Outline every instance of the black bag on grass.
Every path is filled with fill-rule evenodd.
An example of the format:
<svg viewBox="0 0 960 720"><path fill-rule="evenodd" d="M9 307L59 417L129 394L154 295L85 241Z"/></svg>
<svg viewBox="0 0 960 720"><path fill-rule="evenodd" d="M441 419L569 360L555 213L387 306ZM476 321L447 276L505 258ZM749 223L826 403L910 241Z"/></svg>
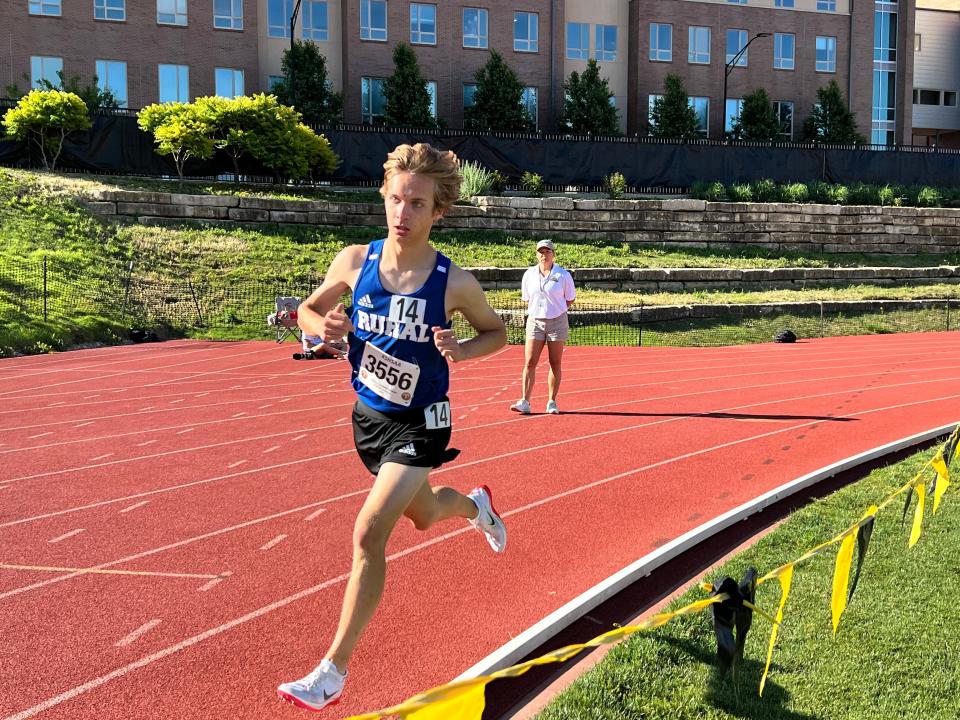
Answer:
<svg viewBox="0 0 960 720"><path fill-rule="evenodd" d="M796 342L797 338L796 334L791 329L784 329L777 332L774 337L774 341L780 343L791 343Z"/></svg>

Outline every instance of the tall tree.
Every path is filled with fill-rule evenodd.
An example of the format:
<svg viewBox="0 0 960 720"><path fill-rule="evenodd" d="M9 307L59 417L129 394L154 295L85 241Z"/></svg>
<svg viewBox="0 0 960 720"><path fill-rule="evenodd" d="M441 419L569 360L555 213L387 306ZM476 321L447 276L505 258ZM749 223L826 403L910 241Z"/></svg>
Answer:
<svg viewBox="0 0 960 720"><path fill-rule="evenodd" d="M590 133L602 135L619 135L618 110L610 103L613 96L606 78L601 77L598 64L595 59L589 59L583 73L572 72L565 86L565 97L564 108L560 125L573 133L582 134Z"/></svg>
<svg viewBox="0 0 960 720"><path fill-rule="evenodd" d="M533 124L532 119L522 104L523 87L517 76L498 52L492 50L490 58L475 74L476 90L473 107L467 109L465 114L468 125L474 128L495 131L520 131L529 129Z"/></svg>
<svg viewBox="0 0 960 720"><path fill-rule="evenodd" d="M421 71L414 51L410 45L400 42L393 51L394 73L384 81L383 89L385 100L385 124L389 126L410 126L420 128L436 128L436 122L430 110L431 97L426 87L426 81Z"/></svg>
<svg viewBox="0 0 960 720"><path fill-rule="evenodd" d="M697 136L697 119L695 110L690 104L688 95L679 76L671 74L666 77L664 83L664 94L656 99L650 112L649 131L652 136L662 138L691 138Z"/></svg>
<svg viewBox="0 0 960 720"><path fill-rule="evenodd" d="M295 107L302 117L304 122L319 125L329 125L339 123L342 117L342 95L334 91L328 77L325 58L313 42L295 40L292 48L283 52L282 60L283 80L276 84L271 92L281 104Z"/></svg>
<svg viewBox="0 0 960 720"><path fill-rule="evenodd" d="M748 140L774 140L783 131L777 114L764 89L760 88L744 97L741 111L733 126L732 135L737 138Z"/></svg>
<svg viewBox="0 0 960 720"><path fill-rule="evenodd" d="M817 90L818 101L805 121L804 126L805 136L809 139L830 143L854 144L866 142L865 138L858 132L855 117L848 105L837 82L831 79L828 85Z"/></svg>

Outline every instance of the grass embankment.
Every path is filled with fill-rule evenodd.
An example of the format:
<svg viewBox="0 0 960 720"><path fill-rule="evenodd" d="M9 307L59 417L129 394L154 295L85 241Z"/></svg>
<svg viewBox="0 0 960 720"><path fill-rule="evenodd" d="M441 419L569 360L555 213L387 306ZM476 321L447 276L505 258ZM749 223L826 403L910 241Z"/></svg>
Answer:
<svg viewBox="0 0 960 720"><path fill-rule="evenodd" d="M84 342L113 342L136 320L123 311L125 269L132 260L134 277L161 282L190 283L192 287L235 288L248 284L267 287L317 275L344 245L382 237L384 229L307 227L283 231L268 227L209 228L200 226L162 227L101 223L75 201L95 188L114 187L178 190L179 184L129 178L104 180L0 169L0 353L46 351ZM919 255L907 257L831 255L804 255L745 248L733 251L631 246L623 243L562 243L557 260L567 267L711 267L752 268L960 264L960 256ZM613 305L772 302L844 299L959 298L960 286L932 285L907 288L856 286L798 291L660 293L646 295L580 290L581 302ZM464 267L523 267L534 263L533 238L492 231L449 231L434 234L436 246ZM260 297L256 306L235 307L212 300L204 321L220 327L178 330L208 337L263 337L265 330L258 320L266 314ZM48 321L42 320L42 275L39 264L44 256L48 261ZM224 193L236 190L233 185L190 185L183 190ZM490 292L492 303L517 303L517 291ZM253 326L225 327L237 318L259 318ZM334 196L339 200L349 199L326 191L313 191L300 197ZM374 191L358 191L354 200L376 200ZM279 194L259 187L240 192L273 196ZM170 304L176 300L158 291L157 303ZM80 298L76 287L85 286Z"/></svg>
<svg viewBox="0 0 960 720"><path fill-rule="evenodd" d="M902 499L879 513L858 587L842 619L836 640L831 635L830 597L836 551L829 551L797 567L763 698L757 695L770 633L770 623L755 614L738 685L722 674L715 662L716 645L709 611L675 620L657 631L637 633L615 648L538 716L539 720L605 719L690 720L853 720L905 718L951 720L960 716L960 676L957 672L956 639L960 634L960 617L956 610L957 552L960 529L960 501L954 486L947 493L937 515L931 517L929 496L923 534L915 548L907 549L915 497L907 522L901 527ZM801 556L805 551L833 537L860 519L865 510L911 480L933 454L929 449L895 465L875 471L866 478L794 513L784 524L705 578L717 582L726 575L740 580L749 566L756 567L761 575ZM758 587L757 605L774 616L779 602L779 583L773 580ZM706 595L697 588L670 604L672 610Z"/></svg>

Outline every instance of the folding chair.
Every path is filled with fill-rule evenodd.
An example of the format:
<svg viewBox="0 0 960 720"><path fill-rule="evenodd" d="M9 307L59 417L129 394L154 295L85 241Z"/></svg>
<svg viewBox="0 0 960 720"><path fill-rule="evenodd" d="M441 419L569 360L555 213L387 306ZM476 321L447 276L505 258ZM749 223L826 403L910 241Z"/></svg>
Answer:
<svg viewBox="0 0 960 720"><path fill-rule="evenodd" d="M267 317L268 326L274 326L276 330L276 343L282 343L291 335L298 341L302 341L302 334L297 322L297 309L301 301L299 297L276 296L276 311Z"/></svg>

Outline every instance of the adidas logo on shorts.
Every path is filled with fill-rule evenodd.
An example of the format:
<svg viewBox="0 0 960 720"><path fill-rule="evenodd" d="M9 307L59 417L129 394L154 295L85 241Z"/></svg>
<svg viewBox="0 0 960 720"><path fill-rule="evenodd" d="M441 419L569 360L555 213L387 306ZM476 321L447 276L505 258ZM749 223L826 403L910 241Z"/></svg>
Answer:
<svg viewBox="0 0 960 720"><path fill-rule="evenodd" d="M361 298L357 301L360 306L370 309L374 308L374 305L368 293Z"/></svg>
<svg viewBox="0 0 960 720"><path fill-rule="evenodd" d="M413 443L408 443L407 445L399 449L397 452L410 456L416 456L416 451Z"/></svg>

